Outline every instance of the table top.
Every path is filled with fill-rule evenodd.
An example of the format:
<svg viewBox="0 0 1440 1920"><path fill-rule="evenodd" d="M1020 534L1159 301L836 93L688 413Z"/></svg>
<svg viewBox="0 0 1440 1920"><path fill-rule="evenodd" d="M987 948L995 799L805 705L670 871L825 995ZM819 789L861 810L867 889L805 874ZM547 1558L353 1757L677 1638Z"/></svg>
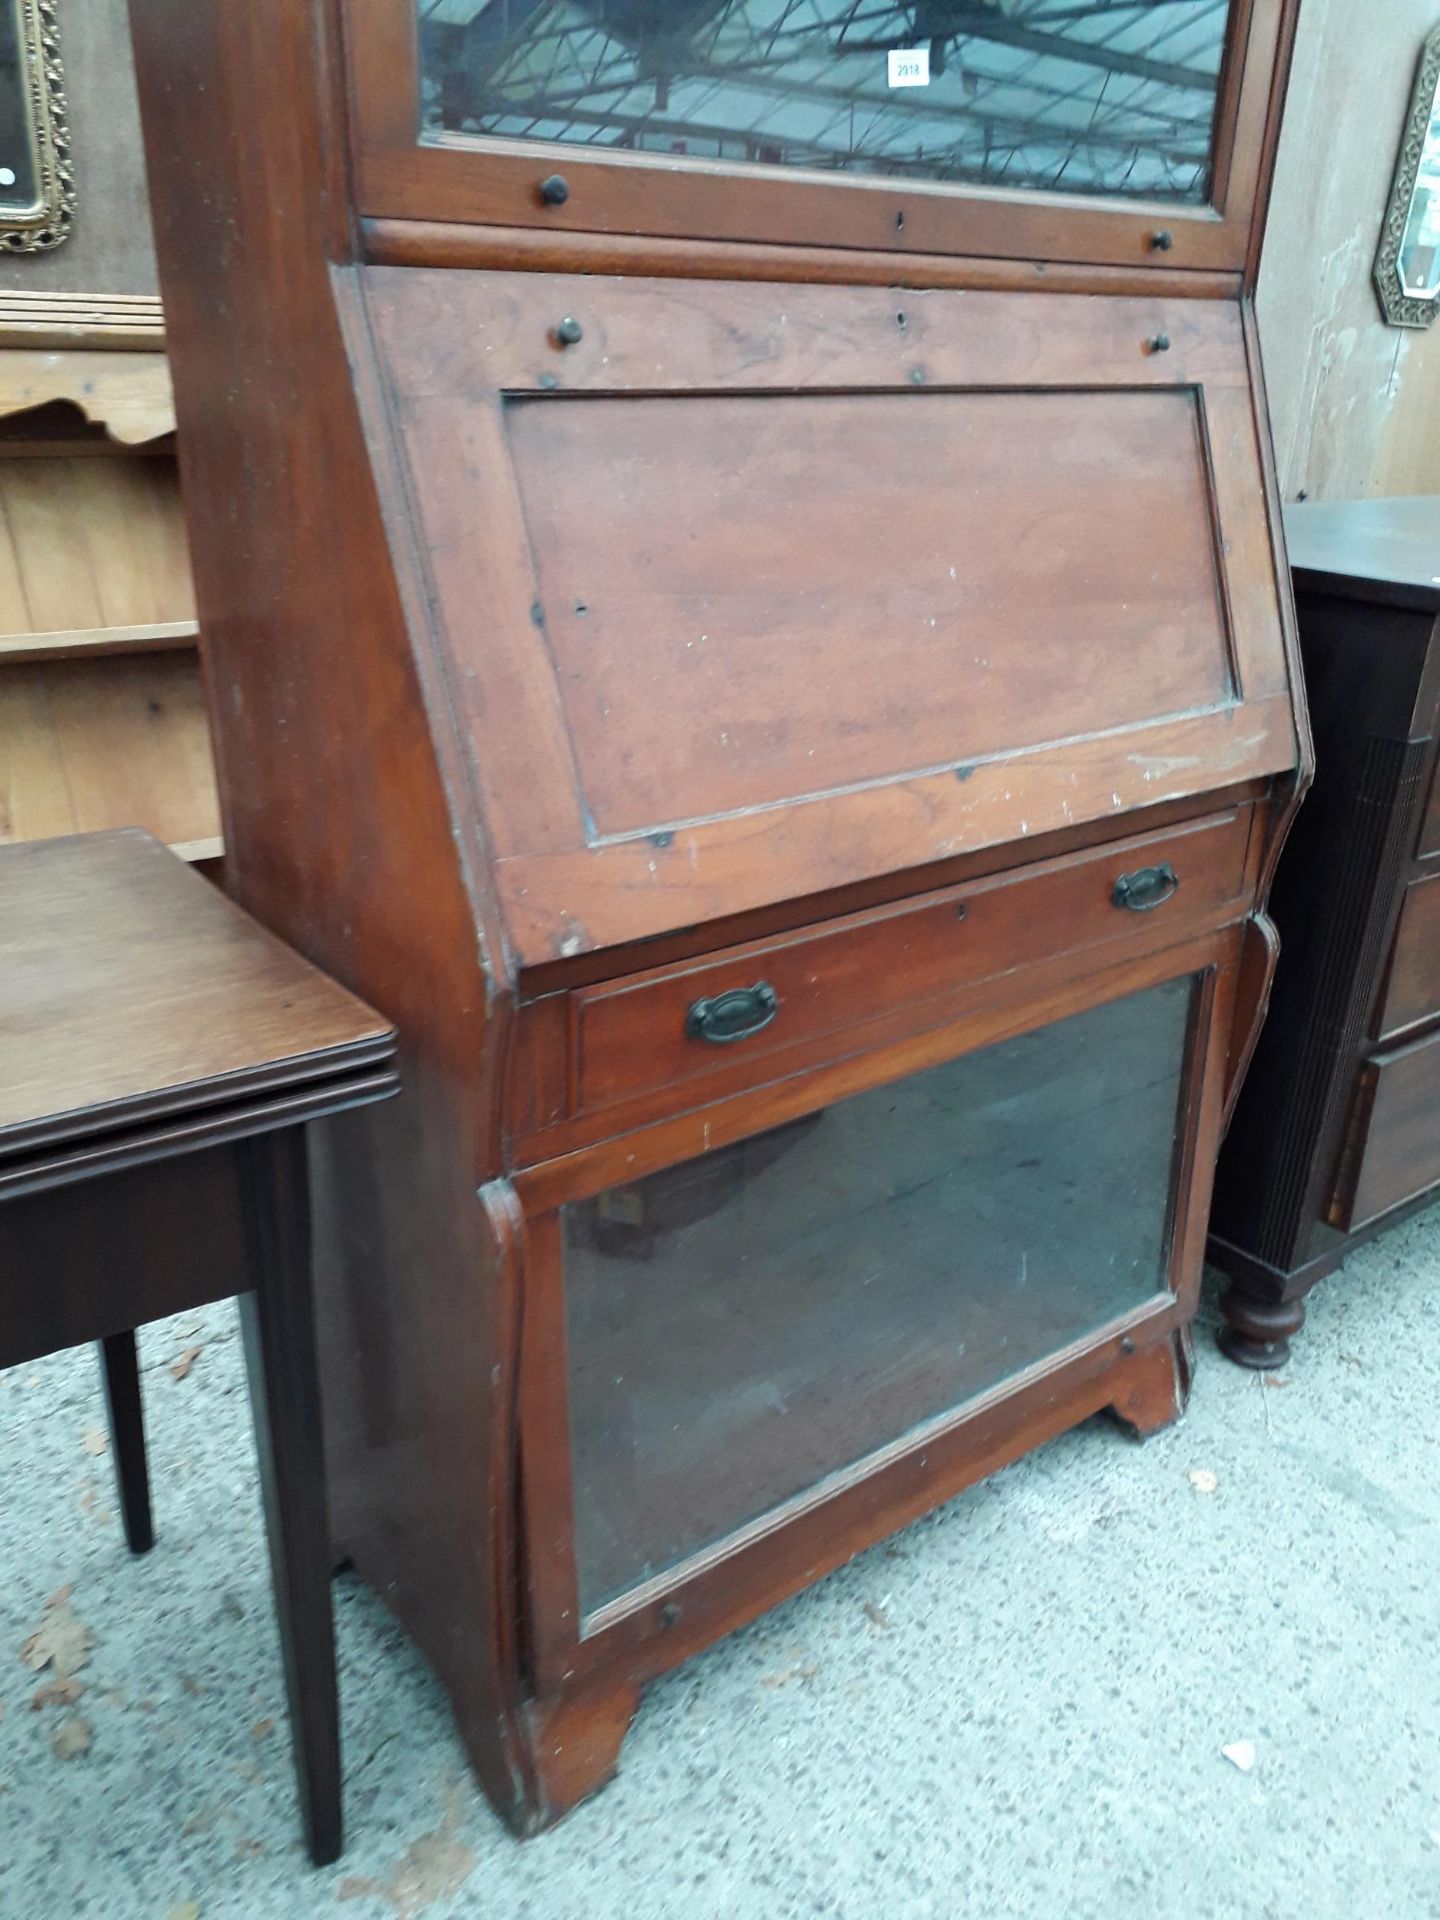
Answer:
<svg viewBox="0 0 1440 1920"><path fill-rule="evenodd" d="M149 834L127 830L0 847L0 1191L19 1159L49 1158L80 1140L87 1170L107 1170L105 1143L208 1143L218 1125L227 1138L302 1119L393 1090L395 1034L386 1021L272 935Z"/></svg>
<svg viewBox="0 0 1440 1920"><path fill-rule="evenodd" d="M1331 502L1295 502L1284 509L1286 541L1292 571L1305 577L1304 583L1390 603L1440 609L1440 496L1414 496Z"/></svg>

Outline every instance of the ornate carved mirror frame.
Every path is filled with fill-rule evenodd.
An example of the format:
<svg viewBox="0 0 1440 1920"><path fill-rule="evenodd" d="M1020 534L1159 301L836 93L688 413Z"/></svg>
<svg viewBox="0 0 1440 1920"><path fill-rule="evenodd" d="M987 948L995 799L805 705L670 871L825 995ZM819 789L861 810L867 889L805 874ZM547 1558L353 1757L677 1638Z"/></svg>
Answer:
<svg viewBox="0 0 1440 1920"><path fill-rule="evenodd" d="M1374 277L1380 304L1387 322L1395 326L1429 327L1440 311L1440 29L1438 25L1424 41L1374 266Z"/></svg>
<svg viewBox="0 0 1440 1920"><path fill-rule="evenodd" d="M57 17L57 0L0 0L0 247L13 254L50 250L69 238L76 208Z"/></svg>

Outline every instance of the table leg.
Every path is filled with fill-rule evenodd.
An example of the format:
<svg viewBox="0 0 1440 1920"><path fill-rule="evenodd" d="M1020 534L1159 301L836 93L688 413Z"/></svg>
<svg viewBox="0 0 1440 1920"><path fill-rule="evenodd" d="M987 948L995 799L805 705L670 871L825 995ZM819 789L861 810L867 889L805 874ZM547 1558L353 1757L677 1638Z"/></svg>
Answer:
<svg viewBox="0 0 1440 1920"><path fill-rule="evenodd" d="M311 1286L309 1206L303 1129L291 1128L236 1143L254 1289L241 1298L241 1313L303 1826L312 1860L319 1866L338 1858L342 1841L338 1707L318 1375Z"/></svg>
<svg viewBox="0 0 1440 1920"><path fill-rule="evenodd" d="M154 1538L136 1339L133 1330L111 1335L99 1343L112 1453L126 1539L132 1554L142 1554L152 1549Z"/></svg>

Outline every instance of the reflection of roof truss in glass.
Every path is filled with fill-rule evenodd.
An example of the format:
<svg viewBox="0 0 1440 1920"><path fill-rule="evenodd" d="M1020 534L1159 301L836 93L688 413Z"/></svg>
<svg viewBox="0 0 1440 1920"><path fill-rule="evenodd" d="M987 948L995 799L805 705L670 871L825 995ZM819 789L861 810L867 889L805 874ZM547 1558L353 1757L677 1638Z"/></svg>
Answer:
<svg viewBox="0 0 1440 1920"><path fill-rule="evenodd" d="M1207 189L1214 103L1229 0L918 0L899 6L880 0L420 0L428 127L813 168L1199 200ZM887 81L888 50L927 47L931 84L892 90Z"/></svg>

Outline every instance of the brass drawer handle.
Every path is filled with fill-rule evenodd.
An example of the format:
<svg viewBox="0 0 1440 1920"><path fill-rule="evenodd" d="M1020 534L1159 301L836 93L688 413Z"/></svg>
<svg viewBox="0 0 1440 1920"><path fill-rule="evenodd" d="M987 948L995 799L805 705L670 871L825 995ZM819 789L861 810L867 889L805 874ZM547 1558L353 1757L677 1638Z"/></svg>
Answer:
<svg viewBox="0 0 1440 1920"><path fill-rule="evenodd" d="M777 994L771 985L762 981L750 987L731 990L714 997L698 999L689 1009L685 1025L687 1037L713 1044L727 1044L748 1038L767 1027L776 1017L779 1003Z"/></svg>
<svg viewBox="0 0 1440 1920"><path fill-rule="evenodd" d="M1180 882L1173 867L1168 861L1156 866L1142 869L1130 874L1123 874L1116 880L1111 896L1113 906L1137 912L1153 910L1168 901L1178 889Z"/></svg>

